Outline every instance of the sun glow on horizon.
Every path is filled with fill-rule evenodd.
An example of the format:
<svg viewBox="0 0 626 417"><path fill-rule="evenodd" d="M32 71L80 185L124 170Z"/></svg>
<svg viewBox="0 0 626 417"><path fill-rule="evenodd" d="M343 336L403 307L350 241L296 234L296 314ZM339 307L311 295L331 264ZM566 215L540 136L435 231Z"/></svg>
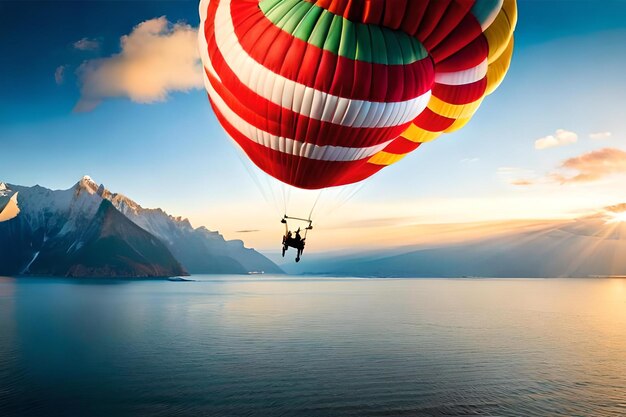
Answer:
<svg viewBox="0 0 626 417"><path fill-rule="evenodd" d="M607 221L606 222L607 224L612 223L626 223L626 211L622 212L615 212L609 213L609 217Z"/></svg>

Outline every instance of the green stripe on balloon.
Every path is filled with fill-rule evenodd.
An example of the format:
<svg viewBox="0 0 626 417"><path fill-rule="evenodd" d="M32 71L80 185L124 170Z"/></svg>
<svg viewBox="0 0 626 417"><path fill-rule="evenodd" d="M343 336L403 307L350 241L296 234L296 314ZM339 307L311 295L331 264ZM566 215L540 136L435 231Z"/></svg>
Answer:
<svg viewBox="0 0 626 417"><path fill-rule="evenodd" d="M477 20L482 27L487 21L494 17L494 14L499 11L502 5L502 0L476 0L476 3L472 6L471 12Z"/></svg>
<svg viewBox="0 0 626 417"><path fill-rule="evenodd" d="M353 22L307 1L301 0L262 0L259 4L260 9L272 23L292 36L314 46L345 58L378 64L395 65L408 65L428 57L428 53L424 47L417 39L402 32L375 25Z"/></svg>

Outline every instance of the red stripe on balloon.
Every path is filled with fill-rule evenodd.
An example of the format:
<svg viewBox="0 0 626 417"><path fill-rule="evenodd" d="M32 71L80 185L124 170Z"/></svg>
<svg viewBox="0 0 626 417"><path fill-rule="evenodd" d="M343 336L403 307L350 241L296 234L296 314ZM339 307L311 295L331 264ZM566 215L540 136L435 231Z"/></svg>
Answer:
<svg viewBox="0 0 626 417"><path fill-rule="evenodd" d="M415 0L397 0L393 2L388 1L384 3L384 16L382 24L384 26L391 29L396 30L400 28L407 6L407 2Z"/></svg>
<svg viewBox="0 0 626 417"><path fill-rule="evenodd" d="M445 102L456 105L468 104L476 101L483 97L487 86L487 79L486 77L478 81L470 84L458 85L435 84L433 91L433 95Z"/></svg>
<svg viewBox="0 0 626 417"><path fill-rule="evenodd" d="M414 124L425 130L432 132L441 132L451 126L455 121L455 119L447 118L443 116L439 115L428 108L427 108L414 120Z"/></svg>
<svg viewBox="0 0 626 417"><path fill-rule="evenodd" d="M409 153L413 151L423 144L419 142L414 142L402 137L398 137L384 149L384 152L395 154L399 154L400 155Z"/></svg>
<svg viewBox="0 0 626 417"><path fill-rule="evenodd" d="M436 1L430 1L427 9L416 35L417 39L422 40L426 40L430 34L434 31L450 4L452 0L438 0ZM429 51L433 45L425 45Z"/></svg>
<svg viewBox="0 0 626 417"><path fill-rule="evenodd" d="M406 12L400 29L409 34L410 35L415 36L421 24L422 19L425 14L428 7L428 3L424 1L409 1L406 8Z"/></svg>
<svg viewBox="0 0 626 417"><path fill-rule="evenodd" d="M440 19L436 26L430 34L423 42L431 49L438 45L451 34L454 29L459 23L462 20L467 16L475 2L474 0L459 1L457 0L450 4L448 8Z"/></svg>
<svg viewBox="0 0 626 417"><path fill-rule="evenodd" d="M320 161L287 154L268 148L249 139L228 122L215 106L213 106L218 120L232 139L236 141L253 163L268 174L281 181L293 186L306 189L317 189L348 184L361 181L379 171L383 167L367 163L367 159L356 161Z"/></svg>
<svg viewBox="0 0 626 417"><path fill-rule="evenodd" d="M482 63L488 56L489 50L488 44L484 36L480 36L457 52L442 61L437 63L436 68L436 72L450 72L461 71L475 67Z"/></svg>
<svg viewBox="0 0 626 417"><path fill-rule="evenodd" d="M448 58L457 53L470 44L478 38L484 38L481 26L474 16L470 13L463 18L463 19L443 41L429 50L435 62L438 63ZM476 53L481 50L474 46L469 46L476 49ZM483 58L487 57L486 53Z"/></svg>

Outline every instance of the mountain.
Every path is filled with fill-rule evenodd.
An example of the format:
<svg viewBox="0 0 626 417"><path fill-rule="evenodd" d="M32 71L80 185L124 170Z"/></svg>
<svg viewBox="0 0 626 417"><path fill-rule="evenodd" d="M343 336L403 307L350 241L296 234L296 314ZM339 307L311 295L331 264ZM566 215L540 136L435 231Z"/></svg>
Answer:
<svg viewBox="0 0 626 417"><path fill-rule="evenodd" d="M40 186L26 187L3 183L0 198L0 216L8 217L6 221L0 221L0 274L11 275L24 273L29 274L83 276L130 276L137 277L183 275L189 271L193 273L245 273L249 271L282 272L278 267L262 255L252 249L245 248L242 241L227 241L218 233L202 228L194 229L188 220L171 216L159 209L145 209L127 197L113 193L86 176L70 189L53 191ZM19 213L10 217L4 214L9 211Z"/></svg>
<svg viewBox="0 0 626 417"><path fill-rule="evenodd" d="M44 275L58 275L76 277L94 276L121 277L155 277L179 275L186 275L185 271L163 243L152 235L136 225L115 209L109 201L103 200L94 216L87 226L80 234L80 240L72 242L73 236L50 240L29 267L29 272Z"/></svg>
<svg viewBox="0 0 626 417"><path fill-rule="evenodd" d="M418 248L400 248L393 251L362 253L340 258L330 257L318 259L316 265L307 264L305 271L309 273L323 273L344 276L423 277L457 277L468 276L491 277L577 277L626 275L626 222L612 222L606 209L601 213L571 221L549 222L542 227L495 236L486 236L466 242L449 243L435 246L422 245Z"/></svg>
<svg viewBox="0 0 626 417"><path fill-rule="evenodd" d="M185 267L191 273L238 273L243 274L254 271L263 271L267 273L284 273L278 266L261 254L252 249L245 248L243 241L239 240L226 241L222 235L215 231L211 231L204 227L194 229L188 220L180 217L174 217L159 209L146 209L122 194L112 193L102 186L94 185L99 195L108 200L122 213L137 225L161 239L175 256Z"/></svg>
<svg viewBox="0 0 626 417"><path fill-rule="evenodd" d="M17 216L0 223L0 274L11 275L23 273L39 275L75 276L101 276L146 277L184 275L186 271L169 251L165 245L152 235L136 225L114 208L111 203L98 196L87 176L69 190L54 191L41 187L24 187L5 184L5 194L12 193L12 198L20 208Z"/></svg>

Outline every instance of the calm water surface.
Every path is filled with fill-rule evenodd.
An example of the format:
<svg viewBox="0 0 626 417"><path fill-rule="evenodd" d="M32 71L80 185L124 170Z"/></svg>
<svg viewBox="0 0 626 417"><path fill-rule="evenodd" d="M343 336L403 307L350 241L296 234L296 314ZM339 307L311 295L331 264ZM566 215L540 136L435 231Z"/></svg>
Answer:
<svg viewBox="0 0 626 417"><path fill-rule="evenodd" d="M391 416L626 416L626 279L531 280L449 280L321 279L262 277L220 277L198 276L199 282L75 280L44 278L0 278L0 416Z"/></svg>

